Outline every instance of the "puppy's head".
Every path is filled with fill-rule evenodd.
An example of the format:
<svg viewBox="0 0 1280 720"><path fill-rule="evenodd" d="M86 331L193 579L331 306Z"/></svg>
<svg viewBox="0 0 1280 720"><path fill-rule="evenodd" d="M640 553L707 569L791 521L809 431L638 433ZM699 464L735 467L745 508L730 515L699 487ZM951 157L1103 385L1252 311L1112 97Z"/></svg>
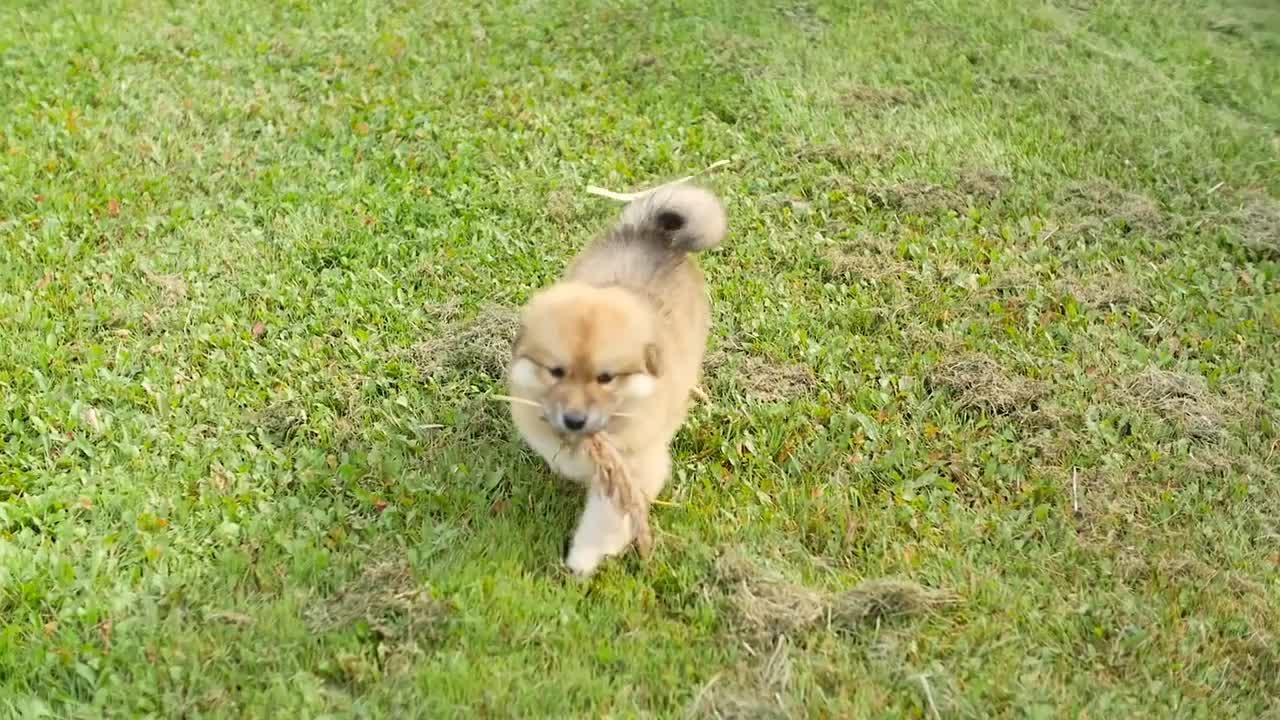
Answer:
<svg viewBox="0 0 1280 720"><path fill-rule="evenodd" d="M660 369L654 308L641 298L618 287L601 288L575 283L560 283L536 295L523 310L520 331L515 344L508 380L515 395L540 403L544 419L561 435L587 434L605 430L614 414L629 402L652 395Z"/></svg>

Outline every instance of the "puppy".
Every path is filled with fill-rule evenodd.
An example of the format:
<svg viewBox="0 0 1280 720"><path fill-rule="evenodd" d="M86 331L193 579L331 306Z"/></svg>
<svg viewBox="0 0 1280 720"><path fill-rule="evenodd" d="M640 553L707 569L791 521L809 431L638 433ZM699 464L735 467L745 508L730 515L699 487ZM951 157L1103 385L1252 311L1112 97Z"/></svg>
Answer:
<svg viewBox="0 0 1280 720"><path fill-rule="evenodd" d="M636 489L650 504L663 489L671 470L670 443L686 417L690 393L700 374L711 318L703 277L690 254L717 246L725 235L727 223L722 203L711 192L692 185L672 185L658 189L627 204L616 226L577 255L561 281L535 295L524 308L507 378L513 396L536 402L537 406L513 402L510 413L523 439L562 477L589 486L585 506L564 561L577 576L590 576L604 559L624 551L636 536L631 520L591 483L595 467L581 441L588 435L606 430L623 459Z"/></svg>

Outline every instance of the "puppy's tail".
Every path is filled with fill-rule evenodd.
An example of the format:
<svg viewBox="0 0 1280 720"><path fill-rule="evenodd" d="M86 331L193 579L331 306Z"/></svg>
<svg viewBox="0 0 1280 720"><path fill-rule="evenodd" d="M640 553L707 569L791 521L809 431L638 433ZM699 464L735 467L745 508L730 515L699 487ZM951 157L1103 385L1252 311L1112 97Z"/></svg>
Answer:
<svg viewBox="0 0 1280 720"><path fill-rule="evenodd" d="M647 233L651 232L663 238L671 249L683 252L697 252L714 248L722 241L727 229L726 213L719 199L710 191L694 185L675 184L661 187L634 200L624 208L620 220L620 225L628 225Z"/></svg>

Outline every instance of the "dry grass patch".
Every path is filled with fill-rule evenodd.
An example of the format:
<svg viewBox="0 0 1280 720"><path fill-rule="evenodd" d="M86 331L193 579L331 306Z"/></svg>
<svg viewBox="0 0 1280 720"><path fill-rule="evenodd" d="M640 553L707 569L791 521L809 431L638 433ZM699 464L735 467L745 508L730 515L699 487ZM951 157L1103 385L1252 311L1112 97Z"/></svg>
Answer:
<svg viewBox="0 0 1280 720"><path fill-rule="evenodd" d="M918 266L900 257L895 239L883 235L860 233L854 241L830 243L822 252L831 269L832 279L853 283L889 284L897 285L918 271Z"/></svg>
<svg viewBox="0 0 1280 720"><path fill-rule="evenodd" d="M1144 195L1123 190L1104 180L1096 179L1070 184L1058 197L1058 204L1073 219L1066 231L1071 234L1097 237L1109 226L1118 226L1125 232L1137 231L1155 235L1164 235L1168 230L1168 219L1157 203Z"/></svg>
<svg viewBox="0 0 1280 720"><path fill-rule="evenodd" d="M900 106L915 104L916 96L911 90L901 87L880 87L856 83L851 83L839 89L839 96L841 104L848 108L869 108L882 109Z"/></svg>
<svg viewBox="0 0 1280 720"><path fill-rule="evenodd" d="M800 365L774 362L762 357L724 349L718 349L709 353L704 363L704 374L717 384L730 387L737 396L753 403L782 403L806 395L817 385L816 376L810 368Z"/></svg>
<svg viewBox="0 0 1280 720"><path fill-rule="evenodd" d="M750 635L759 638L774 638L823 627L849 633L864 625L886 619L921 615L956 603L959 599L950 592L927 588L908 580L889 578L867 580L848 591L836 593L821 592L790 581L755 562L736 549L730 549L717 560L716 569L718 579L728 594L738 625Z"/></svg>
<svg viewBox="0 0 1280 720"><path fill-rule="evenodd" d="M898 184L864 187L862 191L873 206L918 215L949 211L960 212L972 206L988 205L1000 197L1007 189L1010 181L1007 176L987 169L975 168L963 171L952 187L921 181L906 181Z"/></svg>
<svg viewBox="0 0 1280 720"><path fill-rule="evenodd" d="M931 387L948 391L956 400L957 406L963 410L977 410L996 415L1008 415L1015 412L1033 409L1038 400L1048 392L1048 386L1043 382L1010 373L990 358L979 355L970 355L941 363L933 368L927 376L927 382Z"/></svg>
<svg viewBox="0 0 1280 720"><path fill-rule="evenodd" d="M1244 248L1261 259L1280 260L1280 201L1260 193L1253 193L1248 196L1244 205L1236 214L1235 219L1240 231Z"/></svg>
<svg viewBox="0 0 1280 720"><path fill-rule="evenodd" d="M851 283L867 282L875 284L899 284L906 277L912 274L917 267L893 255L883 256L847 245L841 245L832 248L824 253L834 278Z"/></svg>
<svg viewBox="0 0 1280 720"><path fill-rule="evenodd" d="M563 190L558 190L551 193L547 199L546 216L560 228L569 227L578 217L578 208L573 193Z"/></svg>
<svg viewBox="0 0 1280 720"><path fill-rule="evenodd" d="M1071 296L1085 310L1119 310L1128 308L1143 309L1150 307L1151 296L1124 273L1112 272L1105 272L1085 278L1072 278L1061 281L1058 285L1059 294Z"/></svg>
<svg viewBox="0 0 1280 720"><path fill-rule="evenodd" d="M921 181L907 181L893 185L886 185L866 188L864 191L868 199L874 206L886 209L902 211L910 214L921 215L942 211L962 209L966 204L966 197L960 191L940 185Z"/></svg>
<svg viewBox="0 0 1280 720"><path fill-rule="evenodd" d="M1012 181L1008 175L986 168L971 168L961 173L958 183L959 190L972 199L984 203L989 203L1004 195L1010 186Z"/></svg>
<svg viewBox="0 0 1280 720"><path fill-rule="evenodd" d="M183 276L176 274L156 274L148 272L146 276L148 281L160 289L164 306L170 306L175 305L186 297L188 290L188 286Z"/></svg>
<svg viewBox="0 0 1280 720"><path fill-rule="evenodd" d="M905 150L903 146L892 143L869 144L861 142L843 144L803 145L794 149L795 156L806 162L826 162L842 170L854 171L881 166L892 161Z"/></svg>
<svg viewBox="0 0 1280 720"><path fill-rule="evenodd" d="M774 640L773 650L761 662L736 668L727 679L723 674L716 675L698 692L686 713L686 717L702 717L720 720L761 720L790 717L795 709L788 698L792 678L791 643L787 636L780 636Z"/></svg>
<svg viewBox="0 0 1280 720"><path fill-rule="evenodd" d="M314 632L327 632L363 623L383 642L408 643L438 637L449 615L448 605L432 596L429 590L417 582L408 566L395 561L382 561L367 566L359 578L347 583L332 596L308 608L304 615L308 625Z"/></svg>
<svg viewBox="0 0 1280 720"><path fill-rule="evenodd" d="M1129 403L1145 410L1153 412L1182 430L1187 436L1201 440L1215 440L1225 435L1228 422L1224 409L1224 400L1210 392L1204 379L1200 376L1150 367L1130 380L1125 389L1126 398Z"/></svg>
<svg viewBox="0 0 1280 720"><path fill-rule="evenodd" d="M448 372L483 375L496 380L503 378L510 358L512 346L519 328L519 315L516 309L489 304L468 322L450 324L435 337L417 343L410 349L412 360L424 377L437 378Z"/></svg>

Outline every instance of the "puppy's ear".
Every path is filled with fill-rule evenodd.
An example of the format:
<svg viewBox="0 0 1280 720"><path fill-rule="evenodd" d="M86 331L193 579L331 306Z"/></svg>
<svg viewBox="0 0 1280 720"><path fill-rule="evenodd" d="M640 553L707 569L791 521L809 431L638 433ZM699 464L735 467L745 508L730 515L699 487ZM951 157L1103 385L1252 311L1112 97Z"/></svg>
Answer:
<svg viewBox="0 0 1280 720"><path fill-rule="evenodd" d="M645 367L648 374L656 377L661 375L661 355L659 347L653 343L645 345Z"/></svg>

